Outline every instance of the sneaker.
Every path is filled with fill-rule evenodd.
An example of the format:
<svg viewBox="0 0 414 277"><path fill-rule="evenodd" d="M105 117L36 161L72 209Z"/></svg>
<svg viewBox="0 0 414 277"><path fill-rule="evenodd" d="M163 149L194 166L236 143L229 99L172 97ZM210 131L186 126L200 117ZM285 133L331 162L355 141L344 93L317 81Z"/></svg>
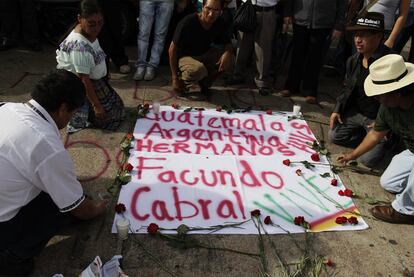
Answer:
<svg viewBox="0 0 414 277"><path fill-rule="evenodd" d="M146 70L145 69L144 67L138 67L133 77L133 79L139 81L144 79L144 75Z"/></svg>
<svg viewBox="0 0 414 277"><path fill-rule="evenodd" d="M122 74L126 74L130 73L131 69L129 65L127 64L123 65L122 64L119 68L120 73Z"/></svg>
<svg viewBox="0 0 414 277"><path fill-rule="evenodd" d="M151 67L147 67L145 71L144 80L149 81L153 80L155 77L156 76L155 72L155 68Z"/></svg>

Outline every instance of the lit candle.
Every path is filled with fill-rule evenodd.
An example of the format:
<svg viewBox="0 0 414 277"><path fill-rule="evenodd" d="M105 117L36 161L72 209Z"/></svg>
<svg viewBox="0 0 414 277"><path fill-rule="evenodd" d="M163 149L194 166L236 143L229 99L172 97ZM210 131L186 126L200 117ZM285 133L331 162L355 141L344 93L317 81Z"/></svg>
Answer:
<svg viewBox="0 0 414 277"><path fill-rule="evenodd" d="M160 103L158 102L153 102L152 107L154 113L157 114L160 112Z"/></svg>
<svg viewBox="0 0 414 277"><path fill-rule="evenodd" d="M118 234L118 238L122 240L123 240L127 239L128 235L129 228L130 224L130 222L128 219L124 218L121 218L116 221L116 226Z"/></svg>

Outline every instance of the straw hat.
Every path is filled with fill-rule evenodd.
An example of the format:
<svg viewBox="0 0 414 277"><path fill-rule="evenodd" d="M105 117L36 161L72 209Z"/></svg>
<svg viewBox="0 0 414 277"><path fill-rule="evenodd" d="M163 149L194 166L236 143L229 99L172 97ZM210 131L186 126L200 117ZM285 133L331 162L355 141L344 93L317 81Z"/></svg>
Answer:
<svg viewBox="0 0 414 277"><path fill-rule="evenodd" d="M370 73L365 80L364 85L364 89L367 96L372 96L384 94L404 87L414 83L414 64L409 63L405 63L402 56L394 54L390 54L380 58L371 64L369 68Z"/></svg>

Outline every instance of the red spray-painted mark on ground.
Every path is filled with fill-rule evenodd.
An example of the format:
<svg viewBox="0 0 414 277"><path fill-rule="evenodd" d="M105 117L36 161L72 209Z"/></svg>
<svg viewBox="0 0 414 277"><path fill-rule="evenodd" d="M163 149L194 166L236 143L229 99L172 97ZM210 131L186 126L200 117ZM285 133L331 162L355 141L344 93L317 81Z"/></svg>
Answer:
<svg viewBox="0 0 414 277"><path fill-rule="evenodd" d="M103 147L96 142L92 141L84 140L78 140L70 141L70 136L66 136L66 139L64 145L66 149L68 149L74 145L79 144L88 145L92 145L92 146L97 148L97 149L101 150L102 154L104 157L104 164L99 168L97 173L91 173L90 177L89 177L78 179L81 182L89 182L95 180L103 175L107 170L111 162L110 156L108 150Z"/></svg>

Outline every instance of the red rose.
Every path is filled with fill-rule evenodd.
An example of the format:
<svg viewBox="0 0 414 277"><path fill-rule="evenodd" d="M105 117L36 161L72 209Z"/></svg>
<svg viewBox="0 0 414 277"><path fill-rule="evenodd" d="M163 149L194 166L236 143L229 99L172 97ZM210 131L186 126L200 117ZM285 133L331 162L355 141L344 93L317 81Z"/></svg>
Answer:
<svg viewBox="0 0 414 277"><path fill-rule="evenodd" d="M344 195L348 197L352 197L353 195L353 191L348 189L345 189L344 191Z"/></svg>
<svg viewBox="0 0 414 277"><path fill-rule="evenodd" d="M290 161L289 159L285 159L287 160L283 160L283 164L287 166L289 166L291 162Z"/></svg>
<svg viewBox="0 0 414 277"><path fill-rule="evenodd" d="M272 223L270 216L266 216L264 220L264 222L267 226L268 225Z"/></svg>
<svg viewBox="0 0 414 277"><path fill-rule="evenodd" d="M335 221L337 224L341 224L341 225L347 222L348 221L346 217L344 216L339 216L341 217L337 217Z"/></svg>
<svg viewBox="0 0 414 277"><path fill-rule="evenodd" d="M311 155L312 162L313 161L317 162L320 161L320 158L318 153L315 153Z"/></svg>
<svg viewBox="0 0 414 277"><path fill-rule="evenodd" d="M337 179L332 179L331 182L332 187L333 186L337 186L338 182Z"/></svg>
<svg viewBox="0 0 414 277"><path fill-rule="evenodd" d="M133 166L129 163L128 164L124 164L124 170L125 170L129 172L131 172L133 170Z"/></svg>
<svg viewBox="0 0 414 277"><path fill-rule="evenodd" d="M256 209L250 212L251 213L251 217L259 217L261 214L260 210Z"/></svg>
<svg viewBox="0 0 414 277"><path fill-rule="evenodd" d="M153 223L151 223L147 228L147 232L151 235L155 235L158 231L159 230L159 226L157 224Z"/></svg>
<svg viewBox="0 0 414 277"><path fill-rule="evenodd" d="M148 110L149 108L149 104L147 103L146 102L143 106L145 110Z"/></svg>
<svg viewBox="0 0 414 277"><path fill-rule="evenodd" d="M344 196L345 195L343 190L339 190L338 193L340 196Z"/></svg>
<svg viewBox="0 0 414 277"><path fill-rule="evenodd" d="M266 114L271 115L272 114L272 110L271 109L267 109L269 110L266 110Z"/></svg>
<svg viewBox="0 0 414 277"><path fill-rule="evenodd" d="M296 225L301 226L305 221L304 217L302 216L297 216L296 218L295 216L294 223Z"/></svg>
<svg viewBox="0 0 414 277"><path fill-rule="evenodd" d="M131 133L127 133L125 136L126 139L133 139L133 134Z"/></svg>
<svg viewBox="0 0 414 277"><path fill-rule="evenodd" d="M179 105L175 103L174 102L171 106L175 109L178 109Z"/></svg>
<svg viewBox="0 0 414 277"><path fill-rule="evenodd" d="M352 216L347 219L348 223L353 224L351 225L355 225L358 224L358 220L357 217L353 216Z"/></svg>
<svg viewBox="0 0 414 277"><path fill-rule="evenodd" d="M302 172L301 173L301 169L297 169L295 172L297 176L301 176Z"/></svg>
<svg viewBox="0 0 414 277"><path fill-rule="evenodd" d="M116 213L119 214L121 214L126 211L126 208L124 204L120 203L118 203L114 208Z"/></svg>
<svg viewBox="0 0 414 277"><path fill-rule="evenodd" d="M220 112L222 109L222 107L221 106L217 106L216 109L216 111Z"/></svg>
<svg viewBox="0 0 414 277"><path fill-rule="evenodd" d="M328 259L324 261L324 264L327 266L332 267L333 265L333 261L330 259Z"/></svg>

